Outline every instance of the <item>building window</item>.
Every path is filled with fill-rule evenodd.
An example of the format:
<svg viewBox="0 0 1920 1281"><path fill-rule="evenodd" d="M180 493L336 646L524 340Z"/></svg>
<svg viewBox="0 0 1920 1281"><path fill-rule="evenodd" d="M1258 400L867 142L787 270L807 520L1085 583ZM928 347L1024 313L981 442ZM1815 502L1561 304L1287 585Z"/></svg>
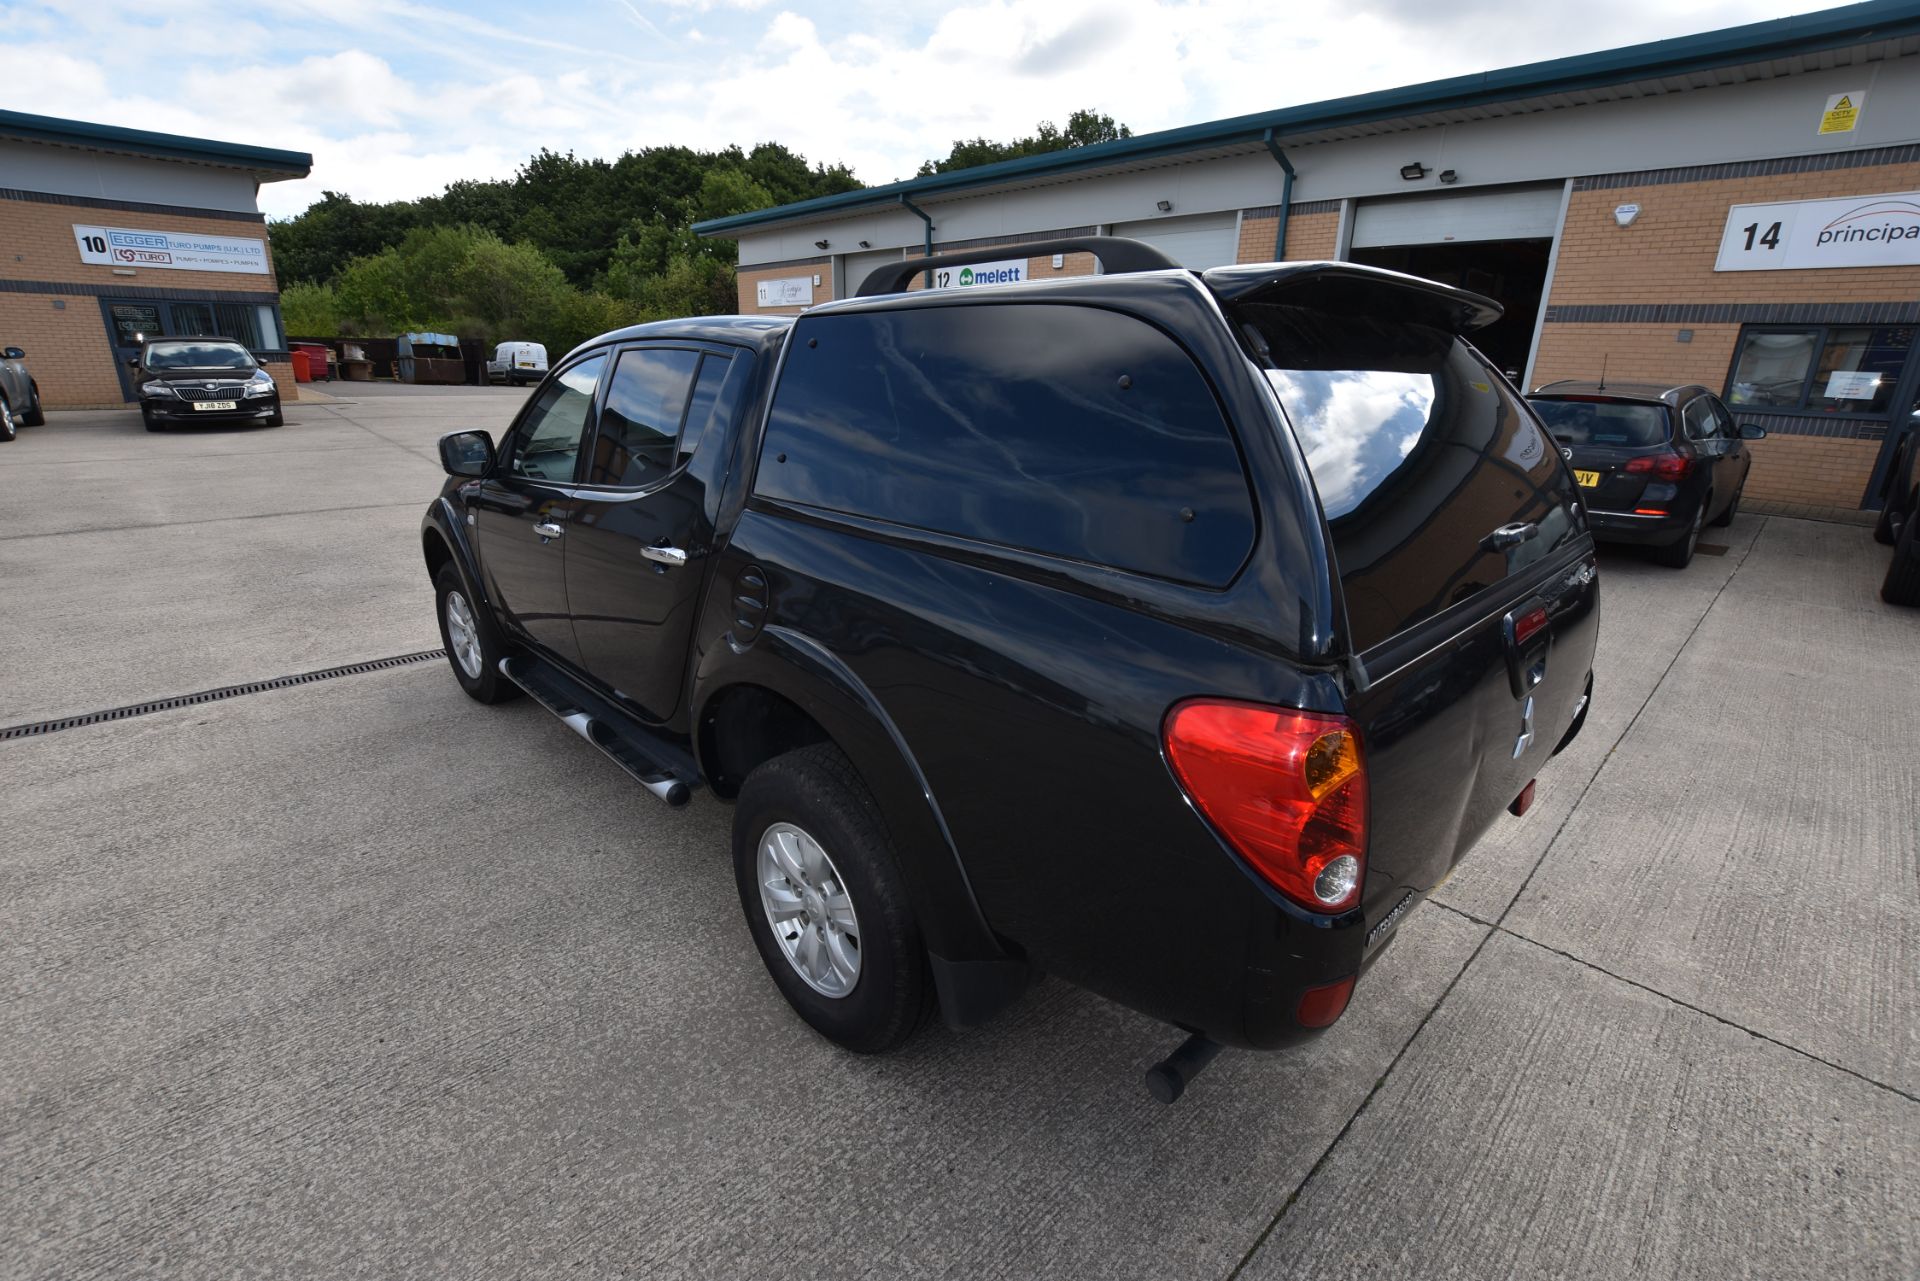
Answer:
<svg viewBox="0 0 1920 1281"><path fill-rule="evenodd" d="M1737 406L1833 414L1880 416L1887 413L1912 346L1914 331L1910 326L1747 326L1742 330L1724 400Z"/></svg>

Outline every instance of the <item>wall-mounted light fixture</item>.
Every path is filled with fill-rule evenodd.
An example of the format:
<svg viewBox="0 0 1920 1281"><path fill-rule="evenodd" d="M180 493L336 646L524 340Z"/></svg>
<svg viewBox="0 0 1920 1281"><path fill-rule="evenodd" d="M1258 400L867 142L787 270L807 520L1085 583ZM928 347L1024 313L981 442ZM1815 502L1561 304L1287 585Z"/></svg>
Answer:
<svg viewBox="0 0 1920 1281"><path fill-rule="evenodd" d="M825 250L829 248L829 241L825 239L815 241L815 247L821 250Z"/></svg>
<svg viewBox="0 0 1920 1281"><path fill-rule="evenodd" d="M858 247L862 249L867 249L871 248L870 242L866 240L862 240L858 242Z"/></svg>
<svg viewBox="0 0 1920 1281"><path fill-rule="evenodd" d="M1636 203L1628 203L1617 206L1613 211L1616 224L1622 228L1628 227L1634 222L1641 212L1641 206Z"/></svg>
<svg viewBox="0 0 1920 1281"><path fill-rule="evenodd" d="M129 268L112 268L110 273L119 276L135 276L137 273L135 269Z"/></svg>
<svg viewBox="0 0 1920 1281"><path fill-rule="evenodd" d="M1172 202L1168 200L1162 199L1156 202L1156 207L1159 212L1166 213L1171 212L1173 208Z"/></svg>
<svg viewBox="0 0 1920 1281"><path fill-rule="evenodd" d="M1399 171L1402 178L1409 181L1416 181L1425 177L1430 170L1419 162L1414 162L1401 167Z"/></svg>
<svg viewBox="0 0 1920 1281"><path fill-rule="evenodd" d="M1438 175L1438 181L1443 184L1452 184L1458 181L1458 172L1452 169L1442 170Z"/></svg>

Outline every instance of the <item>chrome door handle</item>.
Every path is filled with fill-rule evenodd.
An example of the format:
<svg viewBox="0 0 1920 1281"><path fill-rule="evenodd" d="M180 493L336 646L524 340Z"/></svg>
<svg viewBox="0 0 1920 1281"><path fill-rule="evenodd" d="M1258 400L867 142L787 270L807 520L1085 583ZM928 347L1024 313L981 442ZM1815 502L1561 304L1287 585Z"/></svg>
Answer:
<svg viewBox="0 0 1920 1281"><path fill-rule="evenodd" d="M669 546L648 546L642 548L642 554L646 559L665 566L674 567L684 566L689 558L685 550Z"/></svg>
<svg viewBox="0 0 1920 1281"><path fill-rule="evenodd" d="M551 539L561 537L564 531L561 525L550 521L544 521L533 525L533 531L543 539Z"/></svg>

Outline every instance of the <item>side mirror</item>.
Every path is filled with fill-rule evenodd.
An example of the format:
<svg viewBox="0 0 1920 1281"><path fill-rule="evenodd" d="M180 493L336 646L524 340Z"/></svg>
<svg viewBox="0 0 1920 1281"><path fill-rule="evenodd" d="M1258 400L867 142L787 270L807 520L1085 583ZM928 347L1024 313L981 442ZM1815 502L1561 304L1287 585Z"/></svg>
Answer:
<svg viewBox="0 0 1920 1281"><path fill-rule="evenodd" d="M451 476L474 478L482 477L491 470L495 460L495 447L492 438L483 431L472 430L446 434L439 438L438 447L444 470Z"/></svg>
<svg viewBox="0 0 1920 1281"><path fill-rule="evenodd" d="M137 369L140 364L140 359L137 355L127 357L125 363L131 368Z"/></svg>
<svg viewBox="0 0 1920 1281"><path fill-rule="evenodd" d="M0 353L0 358L11 360L21 360L26 358L26 353L20 348L16 346L9 346Z"/></svg>
<svg viewBox="0 0 1920 1281"><path fill-rule="evenodd" d="M1767 430L1754 424L1739 424L1739 435L1742 440L1758 440L1766 438Z"/></svg>

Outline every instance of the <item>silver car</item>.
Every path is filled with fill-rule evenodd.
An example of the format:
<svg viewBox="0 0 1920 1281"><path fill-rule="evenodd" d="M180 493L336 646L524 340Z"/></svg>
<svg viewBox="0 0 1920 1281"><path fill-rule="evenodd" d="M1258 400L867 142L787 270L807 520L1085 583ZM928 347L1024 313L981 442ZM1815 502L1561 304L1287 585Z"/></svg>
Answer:
<svg viewBox="0 0 1920 1281"><path fill-rule="evenodd" d="M7 346L0 354L0 444L15 439L18 427L40 425L44 420L38 389L25 364L25 352L17 346Z"/></svg>

